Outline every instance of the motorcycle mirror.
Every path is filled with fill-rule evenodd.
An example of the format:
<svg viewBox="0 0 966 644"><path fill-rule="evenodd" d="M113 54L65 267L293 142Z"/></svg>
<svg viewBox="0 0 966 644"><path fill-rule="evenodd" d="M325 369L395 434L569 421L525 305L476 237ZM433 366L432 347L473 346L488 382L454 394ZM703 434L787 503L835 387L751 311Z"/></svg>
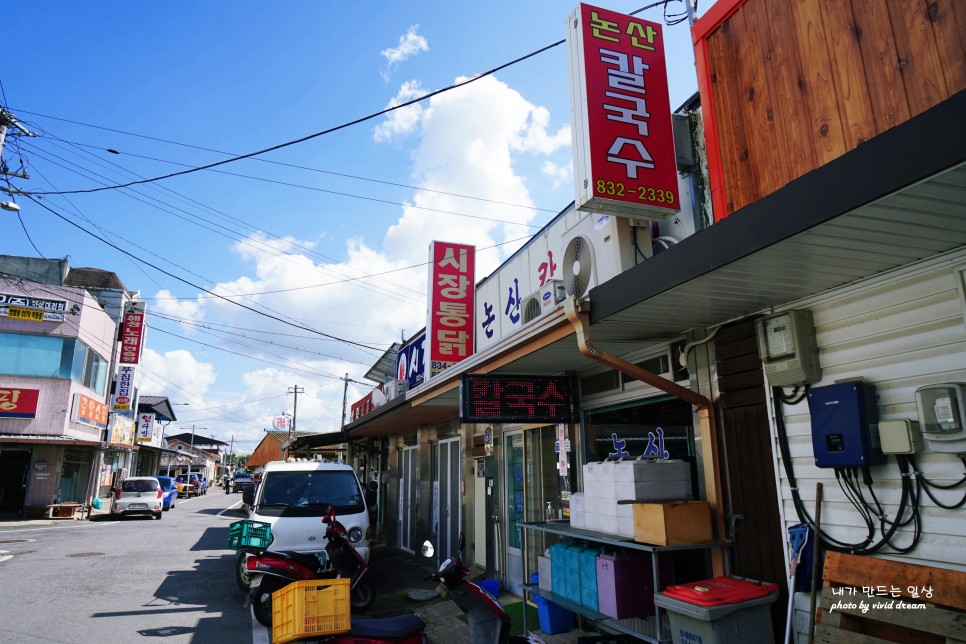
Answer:
<svg viewBox="0 0 966 644"><path fill-rule="evenodd" d="M433 556L435 552L433 544L428 540L422 545L421 552L422 556L429 558Z"/></svg>

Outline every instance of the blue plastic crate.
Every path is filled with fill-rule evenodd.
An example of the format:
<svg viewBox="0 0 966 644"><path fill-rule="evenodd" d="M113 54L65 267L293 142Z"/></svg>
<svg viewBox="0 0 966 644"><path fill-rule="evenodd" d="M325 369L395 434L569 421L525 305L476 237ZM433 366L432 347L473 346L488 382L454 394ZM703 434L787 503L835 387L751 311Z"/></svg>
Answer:
<svg viewBox="0 0 966 644"><path fill-rule="evenodd" d="M579 574L580 602L582 605L595 611L598 609L597 564L597 558L602 549L595 546L587 546L579 553Z"/></svg>

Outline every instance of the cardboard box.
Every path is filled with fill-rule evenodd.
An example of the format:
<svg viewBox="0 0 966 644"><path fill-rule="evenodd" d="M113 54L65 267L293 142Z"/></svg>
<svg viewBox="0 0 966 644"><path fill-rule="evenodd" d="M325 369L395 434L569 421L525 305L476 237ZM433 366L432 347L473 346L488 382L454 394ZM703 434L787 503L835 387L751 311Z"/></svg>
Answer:
<svg viewBox="0 0 966 644"><path fill-rule="evenodd" d="M638 503L633 505L635 541L655 545L682 545L714 541L710 503L703 501L676 501L661 503Z"/></svg>

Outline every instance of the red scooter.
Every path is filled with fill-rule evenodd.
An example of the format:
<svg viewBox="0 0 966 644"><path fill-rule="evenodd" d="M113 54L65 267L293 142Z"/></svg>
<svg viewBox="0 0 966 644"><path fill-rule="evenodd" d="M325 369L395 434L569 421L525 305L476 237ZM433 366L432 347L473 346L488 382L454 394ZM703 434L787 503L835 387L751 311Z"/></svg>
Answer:
<svg viewBox="0 0 966 644"><path fill-rule="evenodd" d="M252 606L255 617L262 625L270 627L272 622L271 598L273 593L295 581L318 579L350 578L350 603L352 612L365 612L375 603L375 590L368 580L369 565L349 541L347 530L336 518L334 510L330 508L328 514L321 519L326 526L324 555L307 554L294 551L265 551L249 554L245 562L251 582L248 598Z"/></svg>
<svg viewBox="0 0 966 644"><path fill-rule="evenodd" d="M509 632L511 624L510 619L502 605L489 593L477 585L465 579L470 569L459 560L458 553L463 550L464 541L462 533L459 538L457 553L446 558L429 578L439 581L453 601L466 615L469 627L470 643L475 644L525 644L529 641L526 637L510 636ZM431 558L434 554L434 547L430 541L425 541L421 551L424 556Z"/></svg>

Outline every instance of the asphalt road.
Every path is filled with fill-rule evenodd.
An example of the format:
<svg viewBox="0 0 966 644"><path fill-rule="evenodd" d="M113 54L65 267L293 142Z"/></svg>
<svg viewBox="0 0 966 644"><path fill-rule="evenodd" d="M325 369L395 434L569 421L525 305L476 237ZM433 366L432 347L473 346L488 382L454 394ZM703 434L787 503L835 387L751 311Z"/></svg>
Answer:
<svg viewBox="0 0 966 644"><path fill-rule="evenodd" d="M175 508L165 513L160 521L148 517L117 520L107 515L95 516L90 521L24 522L0 523L0 642L33 643L185 644L260 643L271 641L268 630L255 623L232 574L236 553L225 548L229 524L243 517L240 494L225 495L220 488L214 488L206 495L192 499L179 499Z"/></svg>

